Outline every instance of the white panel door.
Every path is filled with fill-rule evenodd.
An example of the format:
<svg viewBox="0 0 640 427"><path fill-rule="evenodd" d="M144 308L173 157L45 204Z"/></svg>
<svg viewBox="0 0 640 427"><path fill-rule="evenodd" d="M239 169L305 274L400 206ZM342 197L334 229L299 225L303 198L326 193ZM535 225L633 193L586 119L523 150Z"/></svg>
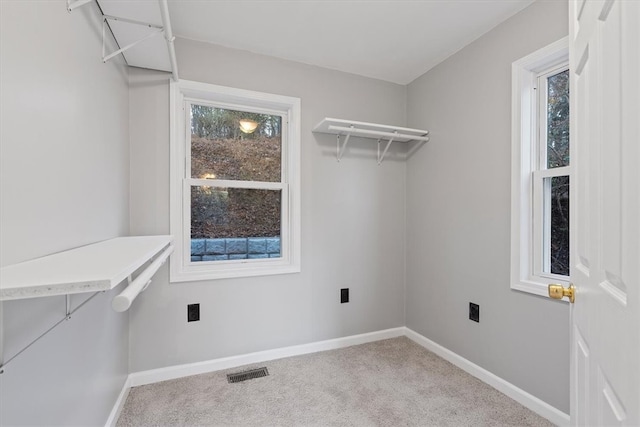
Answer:
<svg viewBox="0 0 640 427"><path fill-rule="evenodd" d="M640 142L640 66L640 0L571 0L570 5L571 129L571 162L575 170L571 187L571 276L576 288L576 297L571 309L571 420L573 425L640 426Z"/></svg>

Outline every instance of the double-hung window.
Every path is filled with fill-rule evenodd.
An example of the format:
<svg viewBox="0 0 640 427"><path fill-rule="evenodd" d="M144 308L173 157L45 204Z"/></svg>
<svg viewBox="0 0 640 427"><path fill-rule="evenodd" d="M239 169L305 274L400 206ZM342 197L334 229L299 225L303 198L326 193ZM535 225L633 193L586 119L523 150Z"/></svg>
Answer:
<svg viewBox="0 0 640 427"><path fill-rule="evenodd" d="M187 81L179 81L171 84L171 232L175 239L176 253L171 259L170 277L173 282L300 272L300 192L299 187L300 99Z"/></svg>
<svg viewBox="0 0 640 427"><path fill-rule="evenodd" d="M540 295L547 295L547 284L552 283L569 284L569 187L571 176L569 149L569 95L568 42L565 38L513 63L512 71L513 105L512 130L512 230L511 288Z"/></svg>

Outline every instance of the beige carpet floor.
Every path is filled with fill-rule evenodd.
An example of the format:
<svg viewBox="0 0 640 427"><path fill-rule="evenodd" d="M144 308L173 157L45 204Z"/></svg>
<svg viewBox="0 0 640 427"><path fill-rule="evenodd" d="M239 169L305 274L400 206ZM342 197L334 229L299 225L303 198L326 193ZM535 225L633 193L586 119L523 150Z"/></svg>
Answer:
<svg viewBox="0 0 640 427"><path fill-rule="evenodd" d="M118 422L119 426L378 426L548 426L552 424L503 394L404 337L400 337L341 349L282 359L244 367L183 378L132 388ZM268 368L269 376L231 384L227 382L226 374L263 366Z"/></svg>

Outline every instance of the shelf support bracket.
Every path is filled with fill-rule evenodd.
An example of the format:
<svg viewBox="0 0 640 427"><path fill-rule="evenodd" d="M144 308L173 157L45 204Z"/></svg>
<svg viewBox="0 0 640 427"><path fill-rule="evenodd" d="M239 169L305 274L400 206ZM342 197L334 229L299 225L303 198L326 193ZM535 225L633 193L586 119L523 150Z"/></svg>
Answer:
<svg viewBox="0 0 640 427"><path fill-rule="evenodd" d="M155 25L138 21L105 15L103 15L102 42L102 50L103 62L105 63L114 57L124 52L138 44L159 34L163 34L164 30L162 27ZM155 30L146 36L119 49L109 54L106 53L106 29L109 19L136 25L146 26Z"/></svg>
<svg viewBox="0 0 640 427"><path fill-rule="evenodd" d="M351 135L351 133L347 133L345 139L344 143L341 147L340 144L340 134L337 134L337 160L339 163L345 151ZM352 130L354 127L352 124L350 127Z"/></svg>
<svg viewBox="0 0 640 427"><path fill-rule="evenodd" d="M93 1L94 0L77 0L75 1L67 0L67 10L69 13L76 9Z"/></svg>
<svg viewBox="0 0 640 427"><path fill-rule="evenodd" d="M66 306L65 311L65 319L68 320L71 318L71 298L70 294L66 294L65 297L65 302Z"/></svg>
<svg viewBox="0 0 640 427"><path fill-rule="evenodd" d="M70 311L70 295L65 295L66 299L66 312L65 316L44 332L37 337L15 354L11 357L5 362L2 361L3 357L0 357L0 374L3 374L7 365L16 358L57 327L64 322L70 319L72 314L76 312L96 296L101 293L104 293L104 291L98 291L86 299L79 305L74 309ZM1 347L2 355L4 355L4 348Z"/></svg>
<svg viewBox="0 0 640 427"><path fill-rule="evenodd" d="M408 151L405 157L407 159L411 158L421 147L429 141L429 138L425 135L424 134L422 139L416 141L414 145Z"/></svg>
<svg viewBox="0 0 640 427"><path fill-rule="evenodd" d="M172 70L172 74L173 80L177 82L179 80L176 56L174 44L175 38L173 34L170 22L169 15L168 5L167 0L159 0L160 6L160 10L163 24L164 34L165 39L167 43L171 65Z"/></svg>
<svg viewBox="0 0 640 427"><path fill-rule="evenodd" d="M140 293L144 292L149 286L153 280L149 279L142 289L141 288ZM128 285L132 285L132 284L134 281L132 275L129 275L128 278Z"/></svg>
<svg viewBox="0 0 640 427"><path fill-rule="evenodd" d="M378 165L381 165L382 161L383 161L385 156L389 149L391 144L394 140L393 136L392 138L389 139L383 152L381 156L378 149ZM397 130L395 133L396 134L398 134Z"/></svg>

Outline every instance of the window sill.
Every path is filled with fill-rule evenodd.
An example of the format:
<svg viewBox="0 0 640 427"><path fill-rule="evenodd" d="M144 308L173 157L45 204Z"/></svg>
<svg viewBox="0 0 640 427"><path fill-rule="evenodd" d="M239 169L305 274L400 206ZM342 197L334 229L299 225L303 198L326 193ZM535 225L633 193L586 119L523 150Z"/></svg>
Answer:
<svg viewBox="0 0 640 427"><path fill-rule="evenodd" d="M551 299L548 294L548 284L554 283L561 284L566 287L569 286L570 281L566 280L548 279L544 281L540 280L541 281L527 280L522 280L518 282L511 284L511 289L527 293L545 297ZM562 301L569 302L563 299Z"/></svg>
<svg viewBox="0 0 640 427"><path fill-rule="evenodd" d="M216 271L210 268L200 270L192 269L181 271L175 273L171 272L170 277L170 282L175 283L224 279L263 276L300 273L301 270L299 265L293 265L289 264L277 266L278 265L261 265L249 266L245 263L239 264L238 268L230 268L227 266L223 269Z"/></svg>

